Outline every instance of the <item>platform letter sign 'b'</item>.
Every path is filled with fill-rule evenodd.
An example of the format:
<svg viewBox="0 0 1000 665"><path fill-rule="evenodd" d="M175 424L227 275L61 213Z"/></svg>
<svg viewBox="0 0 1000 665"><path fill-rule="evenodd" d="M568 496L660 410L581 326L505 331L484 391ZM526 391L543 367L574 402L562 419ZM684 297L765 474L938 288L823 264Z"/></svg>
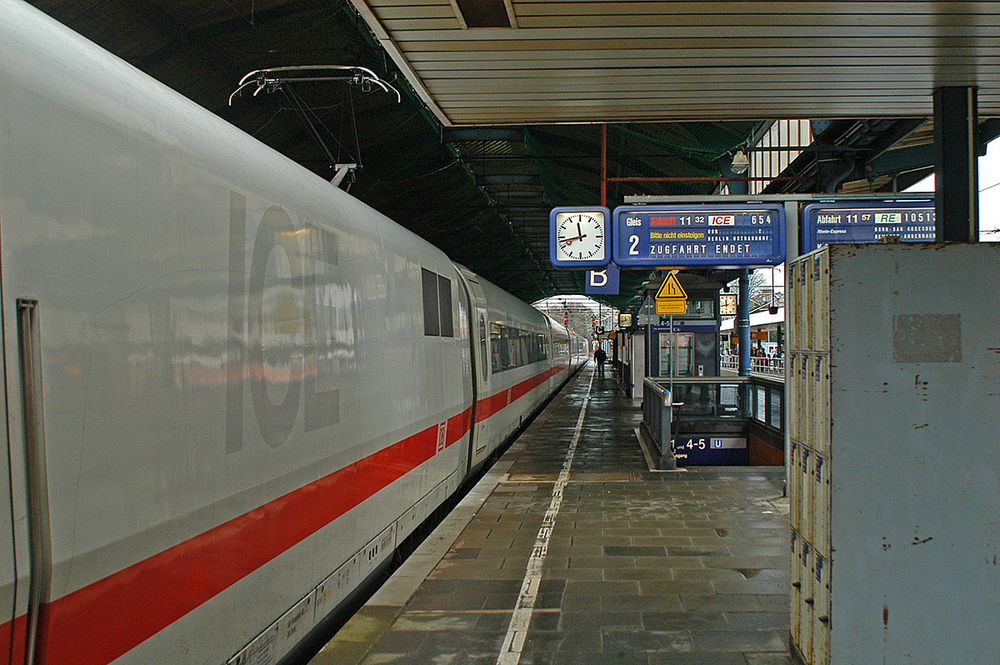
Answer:
<svg viewBox="0 0 1000 665"><path fill-rule="evenodd" d="M589 295L592 294L615 295L619 295L619 268L613 262L603 269L587 270L586 277L585 293Z"/></svg>

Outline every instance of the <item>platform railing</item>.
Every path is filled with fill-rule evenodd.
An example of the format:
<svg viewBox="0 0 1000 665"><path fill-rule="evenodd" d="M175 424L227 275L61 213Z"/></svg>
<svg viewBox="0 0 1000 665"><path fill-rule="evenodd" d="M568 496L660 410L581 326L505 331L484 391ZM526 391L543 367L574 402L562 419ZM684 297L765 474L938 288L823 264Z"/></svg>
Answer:
<svg viewBox="0 0 1000 665"><path fill-rule="evenodd" d="M682 403L682 407L676 410L676 415L686 418L711 419L733 419L746 418L750 416L744 397L746 390L741 390L741 386L748 386L754 381L754 377L733 376L729 377L674 377L672 401ZM670 378L646 379L659 386L671 386Z"/></svg>
<svg viewBox="0 0 1000 665"><path fill-rule="evenodd" d="M661 458L671 458L672 454L670 444L672 439L673 403L671 392L668 387L661 384L654 379L647 377L643 383L643 424L647 434L655 443ZM668 459L667 468L675 468L676 462L671 465Z"/></svg>
<svg viewBox="0 0 1000 665"><path fill-rule="evenodd" d="M753 373L776 376L783 376L785 362L784 357L757 357L751 359L751 372Z"/></svg>
<svg viewBox="0 0 1000 665"><path fill-rule="evenodd" d="M684 427L684 423L696 423L700 431L707 428L747 434L752 431L773 439L780 450L783 438L784 406L784 384L780 379L762 375L747 376L699 377L645 378L643 385L643 426L647 436L652 439L662 457L672 456L671 441Z"/></svg>
<svg viewBox="0 0 1000 665"><path fill-rule="evenodd" d="M751 357L751 373L772 376L784 376L785 365L785 361L784 357ZM738 356L732 355L723 355L721 358L721 368L726 371L739 372L739 360Z"/></svg>

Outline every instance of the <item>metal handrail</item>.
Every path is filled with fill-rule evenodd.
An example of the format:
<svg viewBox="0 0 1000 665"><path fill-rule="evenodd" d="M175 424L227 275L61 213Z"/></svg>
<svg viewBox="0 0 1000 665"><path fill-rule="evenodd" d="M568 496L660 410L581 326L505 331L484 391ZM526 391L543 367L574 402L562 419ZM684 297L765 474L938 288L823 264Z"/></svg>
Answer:
<svg viewBox="0 0 1000 665"><path fill-rule="evenodd" d="M670 406L670 392L669 387L662 386L655 378L647 377L644 380L644 385L654 391L660 394L664 401L664 406Z"/></svg>
<svg viewBox="0 0 1000 665"><path fill-rule="evenodd" d="M654 443L659 453L659 468L676 468L676 460L671 449L671 445L673 438L673 414L674 408L681 405L672 402L672 394L670 388L664 386L652 378L646 377L643 382L643 418L641 426Z"/></svg>
<svg viewBox="0 0 1000 665"><path fill-rule="evenodd" d="M777 356L779 357L761 357L751 358L751 371L761 374L778 375L784 375L785 357Z"/></svg>
<svg viewBox="0 0 1000 665"><path fill-rule="evenodd" d="M754 377L744 376L685 376L681 377L672 377L673 384L735 384L748 383L752 381ZM669 383L670 379L663 377L655 378L647 377L644 382L650 382L657 386L660 386L660 382Z"/></svg>
<svg viewBox="0 0 1000 665"><path fill-rule="evenodd" d="M785 359L782 355L778 357L751 357L751 372L759 374L774 376L783 376L785 369ZM721 368L730 371L738 371L739 367L739 360L738 356L729 355L721 357Z"/></svg>
<svg viewBox="0 0 1000 665"><path fill-rule="evenodd" d="M782 435L784 422L786 387L782 377L757 373L747 376L736 375L709 377L645 377L643 383L643 430L654 446L660 450L661 461L656 464L671 464L675 462L673 443L679 430L690 432L712 431L716 424L723 428L719 431L733 432L742 426L746 434L753 427L763 426L777 431L777 437ZM763 436L773 436L764 432Z"/></svg>

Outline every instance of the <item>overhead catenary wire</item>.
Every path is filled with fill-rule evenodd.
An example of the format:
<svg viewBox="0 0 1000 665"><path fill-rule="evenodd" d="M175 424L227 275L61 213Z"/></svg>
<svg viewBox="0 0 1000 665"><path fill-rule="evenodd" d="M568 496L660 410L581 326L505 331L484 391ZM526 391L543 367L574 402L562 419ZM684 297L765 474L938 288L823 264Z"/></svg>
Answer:
<svg viewBox="0 0 1000 665"><path fill-rule="evenodd" d="M287 101L298 111L304 122L311 136L318 145L331 164L337 163L332 153L313 122L307 109L298 96L292 89L291 86L282 86L280 89Z"/></svg>
<svg viewBox="0 0 1000 665"><path fill-rule="evenodd" d="M316 108L305 102L297 92L295 93L305 110L311 117L314 122L324 129L329 136L335 141L340 149L349 155L354 159L356 163L360 164L360 144L355 123L355 142L356 154L352 154L350 150L337 138L338 135L331 130L316 111ZM351 111L353 117L353 105Z"/></svg>

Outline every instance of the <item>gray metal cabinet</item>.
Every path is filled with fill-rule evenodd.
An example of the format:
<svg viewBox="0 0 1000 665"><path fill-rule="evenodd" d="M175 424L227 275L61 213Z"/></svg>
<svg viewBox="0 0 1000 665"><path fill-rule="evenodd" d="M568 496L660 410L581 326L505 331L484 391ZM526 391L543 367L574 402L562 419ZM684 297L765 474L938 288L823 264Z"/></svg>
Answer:
<svg viewBox="0 0 1000 665"><path fill-rule="evenodd" d="M1000 657L1000 270L1000 244L908 245L832 246L804 256L789 265L789 478L792 572L790 637L801 658L811 665L996 663Z"/></svg>

